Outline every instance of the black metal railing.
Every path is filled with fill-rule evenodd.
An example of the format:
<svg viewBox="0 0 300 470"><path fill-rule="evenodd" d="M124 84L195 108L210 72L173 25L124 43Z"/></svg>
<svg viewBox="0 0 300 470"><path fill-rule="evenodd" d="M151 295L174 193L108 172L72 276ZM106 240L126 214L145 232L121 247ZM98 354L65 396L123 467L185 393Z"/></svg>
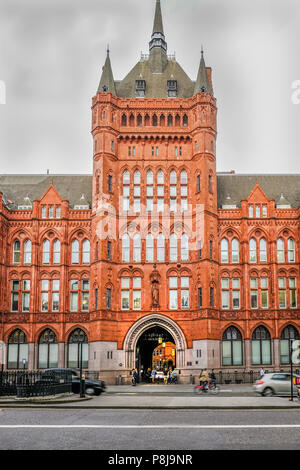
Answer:
<svg viewBox="0 0 300 470"><path fill-rule="evenodd" d="M215 373L216 375L217 383L222 384L254 384L260 377L260 371L258 370L241 371L237 370L233 370L229 371L219 371ZM265 374L274 372L274 370L263 369ZM299 369L294 369L294 373L299 375ZM289 370L282 370L281 371L289 372Z"/></svg>
<svg viewBox="0 0 300 470"><path fill-rule="evenodd" d="M35 371L20 370L16 371L8 371L0 372L0 396L15 396L19 398L38 397L48 396L72 392L72 373L69 371Z"/></svg>

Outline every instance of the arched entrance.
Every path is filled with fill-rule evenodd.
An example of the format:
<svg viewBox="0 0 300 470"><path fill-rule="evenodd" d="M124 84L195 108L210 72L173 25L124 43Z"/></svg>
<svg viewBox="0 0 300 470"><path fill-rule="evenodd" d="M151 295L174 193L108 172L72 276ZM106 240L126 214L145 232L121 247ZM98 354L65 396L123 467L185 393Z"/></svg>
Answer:
<svg viewBox="0 0 300 470"><path fill-rule="evenodd" d="M133 324L127 333L124 341L125 363L126 370L130 370L138 365L142 359L149 361L149 350L154 349L159 343L152 342L152 346L150 346L151 341L144 341L150 338L149 334L154 331L161 333L166 340L169 338L175 344L176 356L176 368L183 369L185 362L185 352L187 348L187 345L185 337L181 329L176 322L166 316L158 314L152 314L143 317ZM138 356L143 353L140 348L137 352L138 346L142 345L144 350L143 356ZM144 366L147 364L140 364Z"/></svg>
<svg viewBox="0 0 300 470"><path fill-rule="evenodd" d="M144 332L138 339L136 347L136 366L140 373L142 370L144 373L149 369L163 370L176 366L176 347L174 338L166 329L160 326L153 326ZM171 351L174 350L174 355L171 359L170 354L166 355L167 345L173 345L174 348L170 347Z"/></svg>

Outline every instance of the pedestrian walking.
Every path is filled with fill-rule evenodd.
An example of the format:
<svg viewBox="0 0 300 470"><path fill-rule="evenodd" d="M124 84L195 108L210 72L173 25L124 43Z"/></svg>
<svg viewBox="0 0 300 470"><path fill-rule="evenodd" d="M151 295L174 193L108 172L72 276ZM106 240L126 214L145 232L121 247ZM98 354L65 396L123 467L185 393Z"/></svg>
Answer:
<svg viewBox="0 0 300 470"><path fill-rule="evenodd" d="M260 378L262 378L264 376L265 372L263 368L263 366L260 370Z"/></svg>

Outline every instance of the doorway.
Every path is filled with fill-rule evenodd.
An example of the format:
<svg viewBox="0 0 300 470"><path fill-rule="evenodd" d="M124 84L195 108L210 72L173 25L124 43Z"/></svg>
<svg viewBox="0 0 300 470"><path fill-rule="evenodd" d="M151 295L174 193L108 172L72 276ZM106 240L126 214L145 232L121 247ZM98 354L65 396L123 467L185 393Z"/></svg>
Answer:
<svg viewBox="0 0 300 470"><path fill-rule="evenodd" d="M146 382L148 378L147 373L155 367L157 370L162 371L171 367L176 367L176 350L175 341L171 334L165 329L159 326L154 326L144 332L138 340L136 348L136 367L139 371L140 379ZM165 353L169 355L164 359Z"/></svg>

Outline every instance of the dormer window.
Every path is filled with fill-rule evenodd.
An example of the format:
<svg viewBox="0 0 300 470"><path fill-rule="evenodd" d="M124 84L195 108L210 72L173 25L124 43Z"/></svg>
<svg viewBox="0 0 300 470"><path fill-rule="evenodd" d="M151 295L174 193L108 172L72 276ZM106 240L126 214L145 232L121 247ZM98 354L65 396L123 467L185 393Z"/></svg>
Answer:
<svg viewBox="0 0 300 470"><path fill-rule="evenodd" d="M177 80L168 80L167 85L168 97L177 97Z"/></svg>
<svg viewBox="0 0 300 470"><path fill-rule="evenodd" d="M146 81L144 80L136 80L136 97L145 97L146 87Z"/></svg>

